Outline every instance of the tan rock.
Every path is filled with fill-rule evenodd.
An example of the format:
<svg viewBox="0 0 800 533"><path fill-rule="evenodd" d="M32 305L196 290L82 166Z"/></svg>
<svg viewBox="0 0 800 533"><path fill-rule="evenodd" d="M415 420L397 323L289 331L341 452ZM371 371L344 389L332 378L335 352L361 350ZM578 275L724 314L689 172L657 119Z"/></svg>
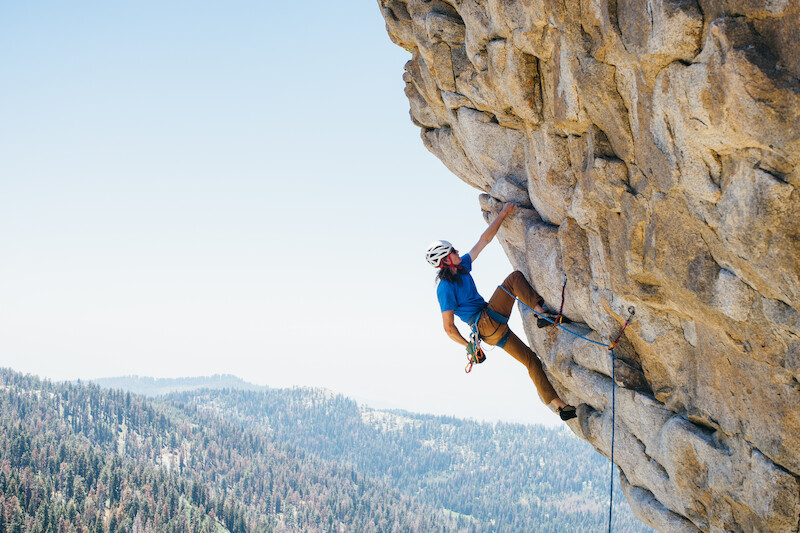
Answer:
<svg viewBox="0 0 800 533"><path fill-rule="evenodd" d="M642 0L547 2L543 0L378 0L392 41L413 52L405 76L413 121L421 127L424 144L460 178L483 193L479 204L490 222L507 200L522 206L502 226L499 239L513 266L525 273L552 310L560 307L562 279L567 275L565 310L574 332L606 345L616 338L632 307L636 314L613 353L557 328L538 329L531 311L522 308L524 329L560 396L581 408L570 428L605 455L611 455L611 386L616 386L615 460L621 470L620 483L637 517L661 531L796 531L800 514L800 85L800 6L795 0Z"/></svg>

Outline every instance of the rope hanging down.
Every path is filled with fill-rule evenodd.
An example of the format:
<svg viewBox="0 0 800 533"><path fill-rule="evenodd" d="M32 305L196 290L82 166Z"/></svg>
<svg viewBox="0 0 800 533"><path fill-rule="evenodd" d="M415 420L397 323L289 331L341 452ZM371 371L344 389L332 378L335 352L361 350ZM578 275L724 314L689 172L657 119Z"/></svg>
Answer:
<svg viewBox="0 0 800 533"><path fill-rule="evenodd" d="M615 366L614 364L615 354L612 347L608 347L612 358L611 362L612 370L612 421L611 438L610 467L609 507L608 532L611 533L612 529L613 499L614 471L614 454L615 432Z"/></svg>
<svg viewBox="0 0 800 533"><path fill-rule="evenodd" d="M635 309L632 305L628 308L629 316L625 322L618 336L612 343L608 344L593 340L568 329L561 323L564 304L564 300L567 278L565 273L562 288L562 297L561 308L558 315L555 320L542 315L526 304L502 286L498 286L520 304L526 307L536 316L545 320L569 333L574 336L591 343L606 347L611 352L612 386L612 400L611 404L612 424L611 435L610 468L609 508L608 529L609 533L612 531L613 498L614 460L615 420L615 391L616 387L615 376L615 356L614 349L618 344L626 328L632 319L635 313Z"/></svg>
<svg viewBox="0 0 800 533"><path fill-rule="evenodd" d="M612 357L611 363L612 369L612 424L611 447L610 459L611 463L609 503L609 510L608 531L611 532L612 528L613 492L614 468L615 421L615 364L615 356L614 349L617 345L623 334L625 329L635 314L635 308L631 305L628 310L630 315L625 322L618 336L611 344L608 348Z"/></svg>

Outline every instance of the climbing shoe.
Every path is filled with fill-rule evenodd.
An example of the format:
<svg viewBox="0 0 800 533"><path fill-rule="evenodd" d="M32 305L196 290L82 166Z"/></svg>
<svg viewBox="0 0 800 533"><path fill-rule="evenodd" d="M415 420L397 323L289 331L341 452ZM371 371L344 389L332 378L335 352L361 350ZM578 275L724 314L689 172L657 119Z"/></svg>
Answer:
<svg viewBox="0 0 800 533"><path fill-rule="evenodd" d="M554 324L559 315L556 314L548 313L542 316L537 318L537 328L544 328L555 325ZM572 321L566 317L562 315L561 318L561 324L568 324Z"/></svg>
<svg viewBox="0 0 800 533"><path fill-rule="evenodd" d="M560 417L563 421L567 421L577 417L576 408L570 405L566 406L557 410Z"/></svg>

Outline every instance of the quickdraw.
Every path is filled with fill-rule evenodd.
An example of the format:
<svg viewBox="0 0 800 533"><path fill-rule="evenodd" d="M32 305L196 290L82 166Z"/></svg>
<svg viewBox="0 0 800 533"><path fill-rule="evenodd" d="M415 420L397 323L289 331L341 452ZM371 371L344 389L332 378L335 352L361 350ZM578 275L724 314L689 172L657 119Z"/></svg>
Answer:
<svg viewBox="0 0 800 533"><path fill-rule="evenodd" d="M472 329L470 336L470 341L467 346L467 351L468 363L465 368L465 373L470 373L474 364L479 364L485 361L486 357L484 352L480 344L481 342L480 335L477 329L477 324Z"/></svg>
<svg viewBox="0 0 800 533"><path fill-rule="evenodd" d="M620 340L627 326L630 322L635 314L635 309L632 305L628 308L629 316L625 322L619 334L615 340L608 346L608 350L612 350L616 347Z"/></svg>

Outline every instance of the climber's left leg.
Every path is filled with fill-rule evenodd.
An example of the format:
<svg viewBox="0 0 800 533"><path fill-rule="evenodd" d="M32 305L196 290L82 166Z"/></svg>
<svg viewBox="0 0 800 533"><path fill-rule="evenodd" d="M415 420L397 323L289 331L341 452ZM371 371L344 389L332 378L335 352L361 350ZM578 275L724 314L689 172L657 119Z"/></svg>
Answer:
<svg viewBox="0 0 800 533"><path fill-rule="evenodd" d="M510 332L503 349L527 367L528 373L544 403L548 405L559 397L547 377L544 371L540 360L536 354L516 336L513 332Z"/></svg>
<svg viewBox="0 0 800 533"><path fill-rule="evenodd" d="M515 299L508 293L510 293L517 297L522 303L540 313L544 312L542 306L544 302L543 298L533 289L520 271L513 271L495 291L488 303L489 307L493 310L504 316L510 316Z"/></svg>
<svg viewBox="0 0 800 533"><path fill-rule="evenodd" d="M478 323L479 332L483 340L491 345L498 345L526 367L529 375L544 403L548 405L555 400L557 409L561 404L556 393L544 372L541 362L535 353L527 346L504 324L500 324L484 313Z"/></svg>

